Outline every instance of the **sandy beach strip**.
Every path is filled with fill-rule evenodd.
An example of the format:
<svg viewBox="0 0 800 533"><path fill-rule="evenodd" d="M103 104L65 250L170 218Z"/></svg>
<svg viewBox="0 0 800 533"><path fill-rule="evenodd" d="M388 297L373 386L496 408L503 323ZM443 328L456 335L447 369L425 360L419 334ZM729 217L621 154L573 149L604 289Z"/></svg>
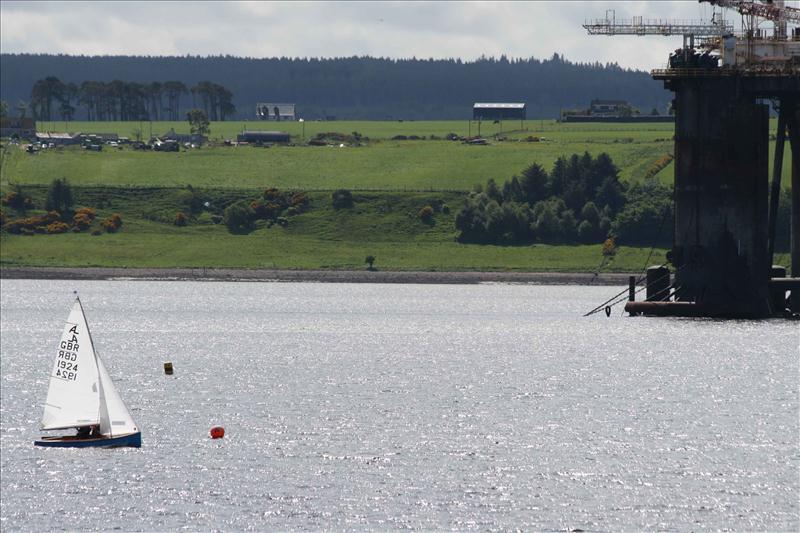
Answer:
<svg viewBox="0 0 800 533"><path fill-rule="evenodd" d="M219 281L264 281L289 282L358 283L454 284L501 283L518 283L552 285L627 285L629 273L600 273L524 272L467 272L354 270L287 270L265 269L195 268L171 268L165 269L149 268L59 267L2 267L0 271L0 279L105 280Z"/></svg>

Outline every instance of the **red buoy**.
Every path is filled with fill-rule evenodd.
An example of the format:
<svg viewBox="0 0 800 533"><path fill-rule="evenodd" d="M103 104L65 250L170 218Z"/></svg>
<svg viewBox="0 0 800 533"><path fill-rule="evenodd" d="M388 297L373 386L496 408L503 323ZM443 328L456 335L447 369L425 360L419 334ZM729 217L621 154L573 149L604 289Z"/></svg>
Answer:
<svg viewBox="0 0 800 533"><path fill-rule="evenodd" d="M210 435L212 439L224 438L225 431L223 427L221 426L215 426L210 429Z"/></svg>

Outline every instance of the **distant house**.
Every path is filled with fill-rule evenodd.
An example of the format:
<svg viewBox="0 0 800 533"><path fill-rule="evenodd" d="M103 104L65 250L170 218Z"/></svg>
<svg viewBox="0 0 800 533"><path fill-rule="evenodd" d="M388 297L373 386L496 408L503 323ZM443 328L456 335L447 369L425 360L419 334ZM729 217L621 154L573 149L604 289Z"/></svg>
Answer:
<svg viewBox="0 0 800 533"><path fill-rule="evenodd" d="M287 121L292 121L296 120L295 108L296 104L292 103L258 103L256 106L256 117L261 120Z"/></svg>
<svg viewBox="0 0 800 533"><path fill-rule="evenodd" d="M0 137L13 137L15 136L21 139L27 139L31 140L35 139L36 133L36 128L35 121L30 118L17 118L5 117L0 120Z"/></svg>
<svg viewBox="0 0 800 533"><path fill-rule="evenodd" d="M290 142L290 136L288 133L279 131L243 131L241 134L237 135L237 142L243 142L255 144L274 143L286 143Z"/></svg>
<svg viewBox="0 0 800 533"><path fill-rule="evenodd" d="M475 103L473 106L473 120L504 120L508 119L519 120L526 120L526 103Z"/></svg>
<svg viewBox="0 0 800 533"><path fill-rule="evenodd" d="M634 109L629 102L621 100L607 100L595 99L590 102L589 113L590 115L599 116L630 116Z"/></svg>
<svg viewBox="0 0 800 533"><path fill-rule="evenodd" d="M670 115L642 115L639 110L626 101L620 100L607 100L595 99L590 102L589 108L581 109L565 109L561 111L561 121L568 122L674 122L675 117Z"/></svg>
<svg viewBox="0 0 800 533"><path fill-rule="evenodd" d="M45 144L52 144L56 146L71 145L80 144L82 138L81 134L72 134L64 132L37 132L35 135L36 141Z"/></svg>

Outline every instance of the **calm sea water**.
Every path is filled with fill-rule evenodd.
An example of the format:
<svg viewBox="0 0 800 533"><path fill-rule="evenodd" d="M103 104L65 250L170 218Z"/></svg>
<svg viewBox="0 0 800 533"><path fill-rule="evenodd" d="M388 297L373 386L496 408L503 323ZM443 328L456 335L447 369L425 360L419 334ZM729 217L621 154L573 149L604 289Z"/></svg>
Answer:
<svg viewBox="0 0 800 533"><path fill-rule="evenodd" d="M798 400L800 328L788 321L731 321L579 316L618 291L614 288L511 285L457 286L259 283L2 281L1 290L0 528L4 531L89 530L161 531L184 530L505 530L584 531L665 530L797 531L800 527L800 409ZM97 348L144 433L140 450L62 450L34 448L56 342L72 303L72 289L79 289ZM226 438L212 441L207 433L212 425L225 426ZM173 361L175 375L163 375L164 361Z"/></svg>

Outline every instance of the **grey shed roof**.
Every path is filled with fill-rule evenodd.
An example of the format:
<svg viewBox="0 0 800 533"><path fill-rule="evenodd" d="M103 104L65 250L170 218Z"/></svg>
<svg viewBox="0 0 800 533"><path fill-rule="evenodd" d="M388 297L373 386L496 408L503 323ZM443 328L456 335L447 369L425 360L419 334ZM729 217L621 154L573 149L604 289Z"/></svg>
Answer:
<svg viewBox="0 0 800 533"><path fill-rule="evenodd" d="M242 135L288 135L288 132L279 131L275 131L253 130L246 130L242 132Z"/></svg>
<svg viewBox="0 0 800 533"><path fill-rule="evenodd" d="M521 109L525 108L526 104L524 103L475 103L473 107L475 109Z"/></svg>

